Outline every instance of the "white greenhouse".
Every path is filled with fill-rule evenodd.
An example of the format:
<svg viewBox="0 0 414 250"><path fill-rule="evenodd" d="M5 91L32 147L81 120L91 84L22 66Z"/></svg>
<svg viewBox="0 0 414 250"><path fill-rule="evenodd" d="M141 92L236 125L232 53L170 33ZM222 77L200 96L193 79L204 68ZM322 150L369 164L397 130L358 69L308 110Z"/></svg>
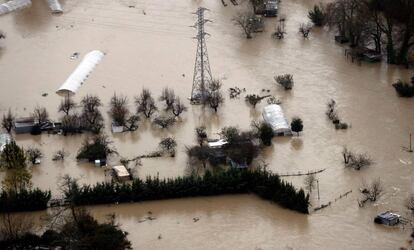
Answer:
<svg viewBox="0 0 414 250"><path fill-rule="evenodd" d="M292 131L291 130L288 122L284 115L282 108L279 105L275 104L274 104L266 106L263 110L263 113L262 113L264 121L272 127L276 135L284 136L288 135L292 135Z"/></svg>
<svg viewBox="0 0 414 250"><path fill-rule="evenodd" d="M85 81L96 66L102 59L104 57L104 53L95 49L94 51L89 52L75 70L62 85L57 91L58 94L68 95L71 94L75 94Z"/></svg>
<svg viewBox="0 0 414 250"><path fill-rule="evenodd" d="M30 7L32 3L31 0L12 0L5 3L1 4L0 5L0 16L11 12L21 10Z"/></svg>
<svg viewBox="0 0 414 250"><path fill-rule="evenodd" d="M52 13L59 14L63 12L62 6L61 5L59 1L60 0L47 0L49 5L50 10L51 8Z"/></svg>

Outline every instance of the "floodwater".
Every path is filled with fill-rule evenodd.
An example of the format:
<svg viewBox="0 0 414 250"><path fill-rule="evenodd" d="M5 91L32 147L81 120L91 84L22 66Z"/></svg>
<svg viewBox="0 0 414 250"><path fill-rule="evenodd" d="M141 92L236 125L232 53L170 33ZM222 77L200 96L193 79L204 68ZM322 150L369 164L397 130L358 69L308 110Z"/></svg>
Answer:
<svg viewBox="0 0 414 250"><path fill-rule="evenodd" d="M372 219L378 212L392 210L408 216L403 202L414 189L413 163L414 155L406 152L401 148L408 145L408 134L414 132L414 103L412 99L398 99L390 83L399 78L407 80L413 71L383 64L353 64L344 57L342 48L333 42L333 34L325 30L314 29L308 40L304 40L298 32L299 23L307 22L307 11L317 1L297 0L286 0L281 3L280 11L286 18L286 37L282 40L273 40L271 35L276 25L276 19L266 19L266 31L249 40L245 39L241 30L232 24L231 19L236 13L245 9L245 5L234 6L228 1L228 7L223 7L220 1L69 0L62 1L65 11L62 15L54 16L50 14L45 1L35 0L31 9L0 17L0 27L7 35L7 39L0 42L0 114L10 108L20 116L28 116L36 105L45 106L53 119L58 119L57 106L62 98L54 93L82 59L71 60L69 56L78 51L82 56L96 48L107 54L74 98L78 101L88 93L98 95L105 104L105 116L112 93L126 94L131 101L146 86L158 97L164 87L171 87L183 100L190 95L196 45L194 28L189 27L196 21L192 14L200 5L211 9L205 15L214 22L206 24L206 31L212 36L206 39L213 76L223 81L224 91L235 86L246 89L246 93L265 94L261 89L270 89L270 93L280 99L288 119L298 115L304 120L304 131L300 137L274 139L272 147L267 148L262 157L269 165L271 171L279 173L327 169L319 175L320 201L314 191L311 197L313 207L332 201L342 193L353 190L351 194L325 209L306 216L286 210L250 195L213 197L91 207L91 213L102 219L109 213L116 213L119 223L130 233L129 238L136 249L396 249L407 244L411 230L399 228L393 229L375 225ZM176 158L145 159L137 170L139 176L156 175L163 177L183 175L188 172L185 146L194 144L194 127L205 124L211 136L225 126L235 125L242 129L249 129L251 121L261 119L260 111L266 103L261 103L254 110L245 104L243 98L232 100L226 98L225 104L216 114L199 106L191 106L176 125L166 130L151 127L150 122L142 122L137 132L112 135L113 145L123 157L131 157L155 150L160 139L166 136L174 136L179 143ZM89 164L76 163L75 156L85 136L44 135L35 137L28 135L16 136L17 143L26 147L32 145L42 148L45 156L41 165L32 168L34 186L50 190L57 196L57 179L65 173L77 178L84 184L106 180L104 171ZM386 191L376 204L367 204L365 208L358 208L358 189L363 181L380 177ZM344 145L361 152L367 152L375 161L374 165L360 171L344 169L340 153ZM337 100L340 117L353 126L346 131L336 131L325 116L326 104L330 98ZM286 92L274 83L273 76L287 73L294 74L295 85L292 91ZM64 162L51 161L54 151L63 148L70 154ZM303 186L303 177L285 178L299 187ZM146 215L151 210L156 220L140 222ZM117 163L118 158L113 158L111 164ZM111 123L106 119L106 127Z"/></svg>

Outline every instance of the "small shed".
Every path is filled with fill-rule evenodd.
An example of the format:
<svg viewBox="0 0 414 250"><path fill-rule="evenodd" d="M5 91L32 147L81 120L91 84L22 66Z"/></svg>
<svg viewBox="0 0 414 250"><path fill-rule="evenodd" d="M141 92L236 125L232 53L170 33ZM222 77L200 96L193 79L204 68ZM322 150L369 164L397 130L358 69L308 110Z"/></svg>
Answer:
<svg viewBox="0 0 414 250"><path fill-rule="evenodd" d="M379 214L375 217L374 222L380 224L388 225L389 226L393 226L397 225L400 221L400 215L388 211Z"/></svg>
<svg viewBox="0 0 414 250"><path fill-rule="evenodd" d="M27 117L23 118L17 118L14 123L14 125L15 133L18 134L31 133L36 124L34 118L30 117Z"/></svg>
<svg viewBox="0 0 414 250"><path fill-rule="evenodd" d="M272 104L265 107L264 108L262 114L264 121L271 126L274 131L276 135L283 136L292 135L292 132L288 122L284 115L283 111L280 105L274 104Z"/></svg>
<svg viewBox="0 0 414 250"><path fill-rule="evenodd" d="M117 166L112 167L113 173L115 177L116 177L118 181L127 181L131 179L130 173L128 171L125 166L121 165Z"/></svg>
<svg viewBox="0 0 414 250"><path fill-rule="evenodd" d="M5 146L11 141L11 138L9 134L0 134L0 153L4 150Z"/></svg>

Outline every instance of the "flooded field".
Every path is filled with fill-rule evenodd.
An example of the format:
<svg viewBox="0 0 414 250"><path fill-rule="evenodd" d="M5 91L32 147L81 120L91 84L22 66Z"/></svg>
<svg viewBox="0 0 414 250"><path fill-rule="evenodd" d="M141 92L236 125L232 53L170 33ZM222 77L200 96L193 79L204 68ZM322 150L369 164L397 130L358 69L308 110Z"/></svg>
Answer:
<svg viewBox="0 0 414 250"><path fill-rule="evenodd" d="M401 149L408 144L408 134L414 132L414 103L412 99L398 98L391 84L398 78L407 80L414 71L383 64L363 64L359 66L345 59L343 48L333 42L333 34L325 30L314 29L307 41L298 32L299 23L307 22L307 11L318 1L284 0L280 7L281 14L286 16L286 37L282 41L270 38L276 27L276 19L266 19L266 30L248 41L231 20L236 13L245 9L245 5L223 7L220 0L211 1L73 0L62 1L65 11L61 16L51 16L45 1L36 0L30 9L0 17L0 28L7 34L7 39L0 41L0 115L10 109L20 116L28 116L36 105L45 106L53 119L59 119L57 108L62 98L54 93L82 59L71 60L69 56L78 51L81 56L94 49L104 51L107 55L74 97L77 102L88 93L99 95L105 106L106 131L120 155L130 157L149 152L156 148L160 139L165 136L174 136L179 143L176 158L145 159L138 169L139 176L156 175L167 177L187 174L187 158L184 147L195 143L194 127L205 124L210 135L216 133L224 126L235 125L242 129L248 129L252 120L259 120L265 101L254 109L246 105L244 99L229 99L226 92L226 103L216 114L207 108L192 106L173 127L164 130L152 127L149 122L142 122L137 132L112 135L109 130L110 122L106 113L111 96L114 92L127 95L131 103L144 87L149 88L155 96L159 96L163 87L171 87L182 99L190 97L196 46L195 31L191 26L195 21L194 11L201 5L210 9L205 16L214 21L205 26L210 36L207 41L212 74L223 81L224 92L231 87L246 88L246 93L261 94L262 89L270 89L270 93L280 99L288 119L298 115L304 120L304 131L300 137L274 139L261 157L268 163L271 171L281 173L325 169L318 177L320 188L320 202L314 192L311 197L313 207L332 201L342 193L353 190L350 195L336 202L330 207L306 216L286 210L250 195L188 199L109 206L91 207L92 213L102 219L109 213L116 213L121 226L130 233L129 238L136 249L396 249L405 245L411 230L385 228L374 224L372 219L380 211L393 210L405 215L404 201L414 189L413 162L414 156ZM65 136L43 134L42 136L19 135L16 139L19 145L40 147L45 155L41 165L32 168L34 186L50 190L58 196L57 181L60 175L68 174L79 179L83 184L106 180L104 171L89 164L78 164L75 157L85 136ZM357 204L358 190L362 181L378 178L385 184L385 193L377 202L360 209ZM344 145L372 156L376 164L357 172L343 167L341 152ZM337 131L325 116L326 104L330 98L337 100L339 115L353 126L345 131ZM274 83L273 76L286 73L294 74L295 88L288 93ZM54 151L63 148L71 155L63 162L51 161ZM150 210L157 220L138 223ZM303 177L288 177L298 187L303 186ZM0 171L0 179L6 173Z"/></svg>

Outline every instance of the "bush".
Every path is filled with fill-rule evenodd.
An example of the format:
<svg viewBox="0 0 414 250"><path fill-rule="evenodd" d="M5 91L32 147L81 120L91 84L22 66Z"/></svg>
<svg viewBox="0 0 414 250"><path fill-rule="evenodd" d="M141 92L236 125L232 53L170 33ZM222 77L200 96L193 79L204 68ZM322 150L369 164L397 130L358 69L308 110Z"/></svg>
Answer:
<svg viewBox="0 0 414 250"><path fill-rule="evenodd" d="M291 129L292 131L297 133L299 136L299 132L303 131L303 122L301 118L296 117L295 119L294 117L291 123Z"/></svg>
<svg viewBox="0 0 414 250"><path fill-rule="evenodd" d="M391 85L393 86L400 97L413 97L414 95L414 84L412 84L406 83L401 80L397 80L397 82Z"/></svg>
<svg viewBox="0 0 414 250"><path fill-rule="evenodd" d="M284 87L286 90L291 89L292 89L294 84L293 79L293 75L289 74L284 74L286 75L280 75L275 77L276 82Z"/></svg>
<svg viewBox="0 0 414 250"><path fill-rule="evenodd" d="M109 147L111 143L105 135L97 135L90 141L89 139L85 139L85 140L77 156L78 161L79 160L85 159L91 162L92 162L96 160L106 160L108 155L116 153L116 150Z"/></svg>
<svg viewBox="0 0 414 250"><path fill-rule="evenodd" d="M322 6L315 5L312 11L311 9L308 14L309 19L311 20L314 25L320 27L324 25L325 21L325 14L323 10Z"/></svg>

